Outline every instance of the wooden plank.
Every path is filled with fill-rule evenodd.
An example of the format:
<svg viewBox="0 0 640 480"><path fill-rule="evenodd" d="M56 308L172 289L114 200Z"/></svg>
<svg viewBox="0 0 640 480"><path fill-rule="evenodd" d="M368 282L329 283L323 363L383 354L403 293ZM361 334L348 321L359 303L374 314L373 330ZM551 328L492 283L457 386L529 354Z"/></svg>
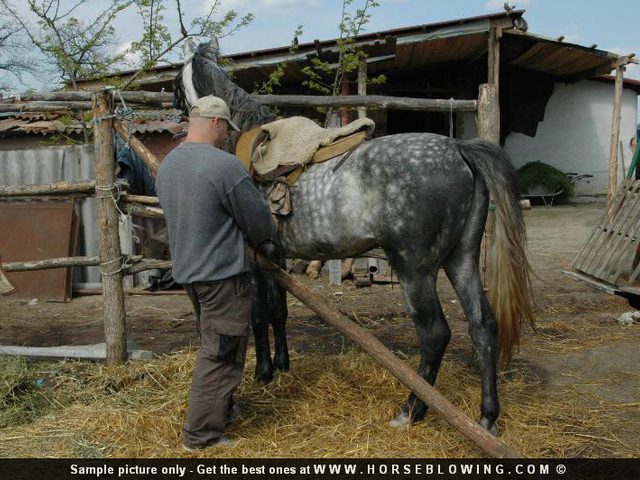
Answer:
<svg viewBox="0 0 640 480"><path fill-rule="evenodd" d="M640 205L640 201L636 201L634 206L626 209L631 212L625 222L625 226L618 231L618 238L607 255L609 259L596 276L612 283L616 283L624 268L623 261L629 257L629 255L634 255L637 245L637 237L636 235L640 228L640 212L638 209Z"/></svg>
<svg viewBox="0 0 640 480"><path fill-rule="evenodd" d="M0 346L0 355L24 356L31 360L40 360L38 361L69 359L95 361L104 361L106 358L106 343L91 345L66 346L44 347L20 346ZM146 350L132 350L127 352L127 358L134 360L148 360L153 359L153 352Z"/></svg>
<svg viewBox="0 0 640 480"><path fill-rule="evenodd" d="M633 220L634 216L637 216L637 210L640 206L640 197L637 186L635 186L627 190L627 195L624 202L618 212L616 224L611 227L600 255L595 257L598 261L588 271L597 278L607 279L606 270L611 263L611 259L621 250L624 251L625 245L625 240L631 230L628 226L635 227Z"/></svg>
<svg viewBox="0 0 640 480"><path fill-rule="evenodd" d="M615 294L616 288L613 286L603 282L597 280L592 277L573 271L563 270L561 273L570 277L586 283L597 289L609 294Z"/></svg>
<svg viewBox="0 0 640 480"><path fill-rule="evenodd" d="M633 213L640 205L640 198L637 185L633 185L629 188L625 188L623 200L616 204L616 209L614 215L609 224L606 232L603 232L601 243L595 247L593 258L585 270L586 272L595 276L601 278L603 266L618 247L623 239L620 235L620 231L623 230L625 224Z"/></svg>
<svg viewBox="0 0 640 480"><path fill-rule="evenodd" d="M572 267L583 273L612 285L619 285L624 282L621 278L622 274L636 255L640 236L640 181L626 178L617 190L612 202L582 249L572 262ZM640 266L636 266L628 281L633 282L640 273Z"/></svg>
<svg viewBox="0 0 640 480"><path fill-rule="evenodd" d="M606 239L607 232L609 231L616 216L619 212L627 194L633 185L633 181L629 181L624 183L617 192L613 204L608 207L607 211L603 216L598 226L583 249L584 254L580 262L574 262L573 267L579 270L584 271L588 270L593 261L599 253Z"/></svg>
<svg viewBox="0 0 640 480"><path fill-rule="evenodd" d="M608 221L608 217L611 211L613 211L613 207L608 207L607 211L601 218L598 224L589 237L582 248L571 262L572 267L578 270L582 270L586 267L585 262L589 255L593 250L593 245L598 239L605 226ZM624 196L627 186L628 188L634 181L626 180L616 194L615 204Z"/></svg>

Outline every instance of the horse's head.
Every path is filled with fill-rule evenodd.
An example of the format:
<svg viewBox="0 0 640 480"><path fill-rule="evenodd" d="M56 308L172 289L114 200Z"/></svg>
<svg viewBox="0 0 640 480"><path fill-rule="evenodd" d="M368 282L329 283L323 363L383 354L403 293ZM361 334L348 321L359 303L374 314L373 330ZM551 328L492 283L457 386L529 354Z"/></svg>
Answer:
<svg viewBox="0 0 640 480"><path fill-rule="evenodd" d="M185 59L184 66L180 74L174 81L174 106L187 116L190 107L199 97L209 95L217 96L225 100L230 109L233 121L243 132L272 121L276 118L275 112L251 99L249 94L241 88L233 83L219 63L219 45L217 40L213 39L194 48L190 40L186 42L184 47ZM238 138L238 134L232 134L224 148L229 151L233 151Z"/></svg>

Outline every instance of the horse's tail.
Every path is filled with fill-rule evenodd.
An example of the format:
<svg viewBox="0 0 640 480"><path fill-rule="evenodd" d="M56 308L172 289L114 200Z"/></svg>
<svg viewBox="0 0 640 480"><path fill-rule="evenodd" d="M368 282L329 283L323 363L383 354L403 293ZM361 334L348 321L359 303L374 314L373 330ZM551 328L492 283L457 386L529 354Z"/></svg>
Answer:
<svg viewBox="0 0 640 480"><path fill-rule="evenodd" d="M513 352L518 348L521 326L525 322L533 326L534 321L532 308L533 296L530 279L530 267L525 253L526 241L526 230L519 201L519 191L517 175L506 153L498 145L479 139L460 142L460 150L463 157L472 170L480 174L486 185L495 206L495 226L493 232L491 252L488 258L488 298L498 323L498 350L499 358L508 362Z"/></svg>

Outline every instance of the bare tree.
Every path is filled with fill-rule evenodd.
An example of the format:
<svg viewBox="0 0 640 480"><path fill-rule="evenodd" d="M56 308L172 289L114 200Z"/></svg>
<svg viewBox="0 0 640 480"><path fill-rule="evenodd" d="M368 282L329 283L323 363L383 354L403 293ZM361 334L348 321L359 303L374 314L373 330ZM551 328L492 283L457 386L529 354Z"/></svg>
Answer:
<svg viewBox="0 0 640 480"><path fill-rule="evenodd" d="M0 11L0 91L9 89L11 81L14 79L21 80L23 75L32 71L32 64L29 53L25 45L24 33L19 25L15 24L9 15Z"/></svg>
<svg viewBox="0 0 640 480"><path fill-rule="evenodd" d="M75 91L77 87L77 79L85 77L94 77L106 74L112 67L122 61L125 52L113 53L116 49L115 31L112 23L117 15L132 4L133 0L111 0L106 8L93 17L81 21L74 14L82 4L87 4L89 0L78 0L68 8L62 8L61 0L27 0L26 4L33 21L24 18L8 0L0 0L0 4L28 37L33 45L50 61L54 69L64 81L68 81Z"/></svg>

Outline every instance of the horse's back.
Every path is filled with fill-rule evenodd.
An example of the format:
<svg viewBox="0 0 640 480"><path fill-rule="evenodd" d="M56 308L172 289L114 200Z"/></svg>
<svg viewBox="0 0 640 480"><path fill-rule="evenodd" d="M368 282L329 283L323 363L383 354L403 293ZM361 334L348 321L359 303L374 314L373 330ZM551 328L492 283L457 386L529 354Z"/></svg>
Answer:
<svg viewBox="0 0 640 480"><path fill-rule="evenodd" d="M414 133L385 136L369 141L359 147L339 166L340 157L324 163L311 166L300 178L293 190L293 215L283 222L283 243L289 252L297 256L319 258L340 258L357 254L376 246L405 244L409 240L431 245L440 241L450 242L452 237L458 234L470 205L473 191L473 174L460 155L457 140L429 133Z"/></svg>

